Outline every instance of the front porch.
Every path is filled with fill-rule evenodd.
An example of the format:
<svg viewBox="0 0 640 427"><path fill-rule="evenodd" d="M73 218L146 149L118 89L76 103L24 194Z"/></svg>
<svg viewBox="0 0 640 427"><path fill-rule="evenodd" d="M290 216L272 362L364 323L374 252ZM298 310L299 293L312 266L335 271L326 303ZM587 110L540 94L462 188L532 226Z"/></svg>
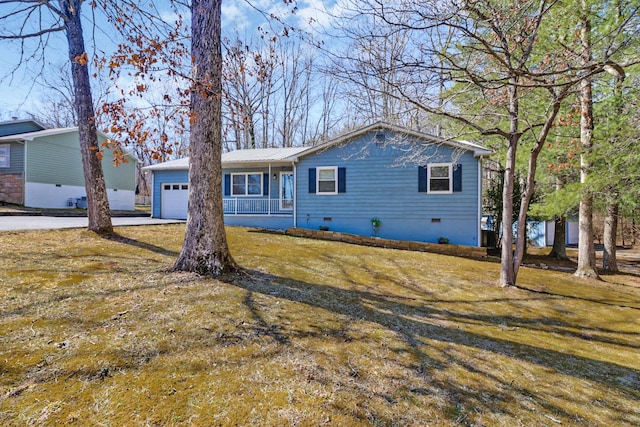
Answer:
<svg viewBox="0 0 640 427"><path fill-rule="evenodd" d="M271 199L262 197L258 198L246 197L223 197L223 209L225 215L262 215L293 216L293 202L289 199Z"/></svg>
<svg viewBox="0 0 640 427"><path fill-rule="evenodd" d="M286 229L294 226L293 215L293 204L291 200L243 197L223 197L224 216L226 225L274 229Z"/></svg>

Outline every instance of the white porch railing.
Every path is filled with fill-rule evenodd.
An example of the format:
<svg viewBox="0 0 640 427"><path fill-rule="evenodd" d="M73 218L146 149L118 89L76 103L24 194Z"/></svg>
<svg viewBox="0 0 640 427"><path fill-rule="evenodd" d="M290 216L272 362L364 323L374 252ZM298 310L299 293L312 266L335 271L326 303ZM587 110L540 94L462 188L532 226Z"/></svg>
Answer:
<svg viewBox="0 0 640 427"><path fill-rule="evenodd" d="M245 214L258 215L293 215L292 202L288 200L281 203L280 199L253 198L247 197L235 197L233 198L223 198L223 204L224 214L231 215L241 215ZM288 205L290 209L283 209L283 207L287 207Z"/></svg>

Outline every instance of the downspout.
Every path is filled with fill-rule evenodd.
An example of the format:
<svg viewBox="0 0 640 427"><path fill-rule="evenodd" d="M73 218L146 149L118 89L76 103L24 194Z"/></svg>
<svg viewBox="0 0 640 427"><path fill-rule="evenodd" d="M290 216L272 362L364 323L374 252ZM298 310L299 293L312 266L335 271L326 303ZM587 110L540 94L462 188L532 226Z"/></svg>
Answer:
<svg viewBox="0 0 640 427"><path fill-rule="evenodd" d="M297 168L296 164L297 160L294 159L292 163L293 169L294 202L293 203L293 227L297 229L297 202L298 198L297 189Z"/></svg>

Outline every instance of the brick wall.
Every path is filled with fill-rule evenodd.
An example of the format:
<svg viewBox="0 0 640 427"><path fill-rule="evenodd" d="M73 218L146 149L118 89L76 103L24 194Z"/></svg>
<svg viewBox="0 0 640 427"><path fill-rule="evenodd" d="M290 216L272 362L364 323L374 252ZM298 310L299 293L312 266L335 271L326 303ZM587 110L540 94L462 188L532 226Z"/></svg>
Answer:
<svg viewBox="0 0 640 427"><path fill-rule="evenodd" d="M23 187L22 174L4 174L0 176L0 202L15 204L23 204L22 193Z"/></svg>

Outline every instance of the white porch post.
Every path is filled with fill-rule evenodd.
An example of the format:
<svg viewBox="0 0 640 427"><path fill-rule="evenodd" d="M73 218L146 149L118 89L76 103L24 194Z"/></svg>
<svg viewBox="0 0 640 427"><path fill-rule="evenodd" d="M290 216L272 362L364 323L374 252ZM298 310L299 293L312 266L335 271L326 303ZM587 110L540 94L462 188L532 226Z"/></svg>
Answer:
<svg viewBox="0 0 640 427"><path fill-rule="evenodd" d="M268 215L271 215L271 196L272 192L271 183L271 163L269 163L268 166L268 211Z"/></svg>
<svg viewBox="0 0 640 427"><path fill-rule="evenodd" d="M483 210L482 201L483 200L482 195L483 189L482 185L483 175L483 157L480 157L478 163L478 196L477 205L478 203L477 212L477 239L476 246L481 248L482 244L482 208Z"/></svg>

